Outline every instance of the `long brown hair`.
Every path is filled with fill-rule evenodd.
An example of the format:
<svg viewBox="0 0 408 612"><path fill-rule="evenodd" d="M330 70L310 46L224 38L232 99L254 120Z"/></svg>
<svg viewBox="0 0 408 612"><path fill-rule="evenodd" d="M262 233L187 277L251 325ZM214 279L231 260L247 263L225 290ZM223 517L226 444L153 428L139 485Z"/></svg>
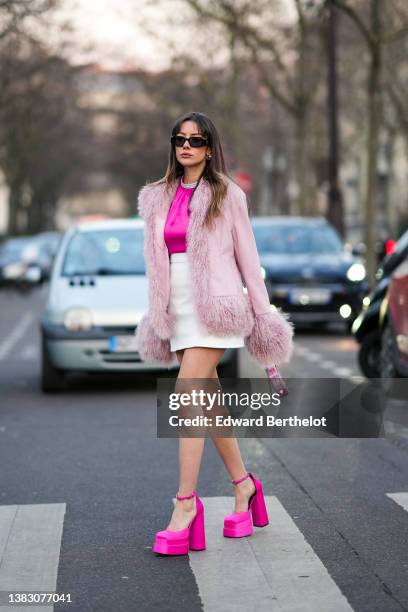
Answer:
<svg viewBox="0 0 408 612"><path fill-rule="evenodd" d="M205 167L201 177L206 179L210 186L212 195L210 204L207 210L204 222L208 225L212 225L213 220L220 214L221 206L223 200L227 192L227 185L224 179L225 175L230 178L227 172L225 160L220 138L217 130L211 119L204 114L199 112L187 112L177 119L171 131L171 136L175 136L179 133L182 123L186 121L192 121L196 123L199 129L200 133L208 139L208 145L211 149L211 158L206 160ZM184 168L178 161L176 157L174 144L170 144L168 164L165 174L162 178L155 182L149 184L161 184L166 183L168 189L184 175Z"/></svg>

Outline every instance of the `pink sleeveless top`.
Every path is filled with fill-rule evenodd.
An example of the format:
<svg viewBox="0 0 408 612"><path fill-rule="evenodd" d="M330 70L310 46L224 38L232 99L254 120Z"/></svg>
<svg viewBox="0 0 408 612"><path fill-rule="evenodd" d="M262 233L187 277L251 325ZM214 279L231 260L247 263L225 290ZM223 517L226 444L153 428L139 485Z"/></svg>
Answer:
<svg viewBox="0 0 408 612"><path fill-rule="evenodd" d="M192 183L186 184L181 181L171 204L164 228L164 239L168 249L169 254L186 251L186 234L189 221L190 212L188 209L188 205L192 196L196 183Z"/></svg>

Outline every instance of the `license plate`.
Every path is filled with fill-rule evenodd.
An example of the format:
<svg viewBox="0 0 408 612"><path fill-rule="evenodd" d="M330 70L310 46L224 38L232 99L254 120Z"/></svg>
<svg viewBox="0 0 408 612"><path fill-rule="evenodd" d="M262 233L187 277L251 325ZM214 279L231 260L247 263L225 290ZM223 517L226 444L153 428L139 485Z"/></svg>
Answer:
<svg viewBox="0 0 408 612"><path fill-rule="evenodd" d="M331 293L330 289L316 288L299 289L297 288L290 291L290 302L294 304L301 304L305 305L310 304L325 304L329 302L331 298Z"/></svg>
<svg viewBox="0 0 408 612"><path fill-rule="evenodd" d="M130 336L117 336L109 337L109 352L136 352L137 350L136 336Z"/></svg>

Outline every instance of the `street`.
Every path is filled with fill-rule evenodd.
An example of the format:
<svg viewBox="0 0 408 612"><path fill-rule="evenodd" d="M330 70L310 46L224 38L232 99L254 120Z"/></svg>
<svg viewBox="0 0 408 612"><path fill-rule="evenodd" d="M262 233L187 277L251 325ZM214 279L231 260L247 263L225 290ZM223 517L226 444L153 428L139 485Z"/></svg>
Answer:
<svg viewBox="0 0 408 612"><path fill-rule="evenodd" d="M71 594L72 603L55 604L54 610L109 612L148 610L225 612L236 610L324 612L390 612L408 610L408 430L404 425L402 402L391 405L385 416L385 437L374 439L299 438L295 439L239 439L246 467L262 480L271 525L255 529L252 537L233 540L222 536L222 517L233 510L233 487L211 440L207 438L198 490L205 507L207 550L180 557L157 557L151 550L155 532L167 526L177 485L177 439L157 439L155 379L143 375L91 377L77 377L63 394L45 395L40 392L39 318L47 292L47 286L22 296L8 291L0 292L0 466L0 590L45 590ZM356 356L357 342L341 328L332 326L318 334L306 330L296 333L294 359L282 372L286 377L360 377ZM248 358L245 349L240 349L240 377L264 376ZM53 610L52 606L36 607L40 610ZM23 610L15 605L3 610Z"/></svg>

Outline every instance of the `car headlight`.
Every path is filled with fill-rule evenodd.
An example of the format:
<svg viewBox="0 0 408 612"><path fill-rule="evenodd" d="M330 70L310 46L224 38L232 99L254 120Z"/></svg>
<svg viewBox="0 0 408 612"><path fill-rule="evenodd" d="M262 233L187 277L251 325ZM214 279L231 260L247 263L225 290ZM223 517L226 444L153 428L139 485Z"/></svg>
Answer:
<svg viewBox="0 0 408 612"><path fill-rule="evenodd" d="M9 264L4 267L2 273L4 278L9 279L15 279L19 277L23 274L24 270L24 265L19 262L17 263L18 262L10 264Z"/></svg>
<svg viewBox="0 0 408 612"><path fill-rule="evenodd" d="M347 277L350 281L357 282L361 281L365 278L366 274L366 270L364 265L360 263L353 263L347 271Z"/></svg>
<svg viewBox="0 0 408 612"><path fill-rule="evenodd" d="M362 314L359 314L353 322L352 324L351 331L354 334L356 334L362 323L363 319L363 318Z"/></svg>
<svg viewBox="0 0 408 612"><path fill-rule="evenodd" d="M75 308L71 308L66 311L64 315L64 325L68 330L72 331L89 330L92 326L92 314L88 309L84 308L77 307Z"/></svg>
<svg viewBox="0 0 408 612"><path fill-rule="evenodd" d="M265 279L266 277L266 272L265 268L261 266L261 270L262 278Z"/></svg>

